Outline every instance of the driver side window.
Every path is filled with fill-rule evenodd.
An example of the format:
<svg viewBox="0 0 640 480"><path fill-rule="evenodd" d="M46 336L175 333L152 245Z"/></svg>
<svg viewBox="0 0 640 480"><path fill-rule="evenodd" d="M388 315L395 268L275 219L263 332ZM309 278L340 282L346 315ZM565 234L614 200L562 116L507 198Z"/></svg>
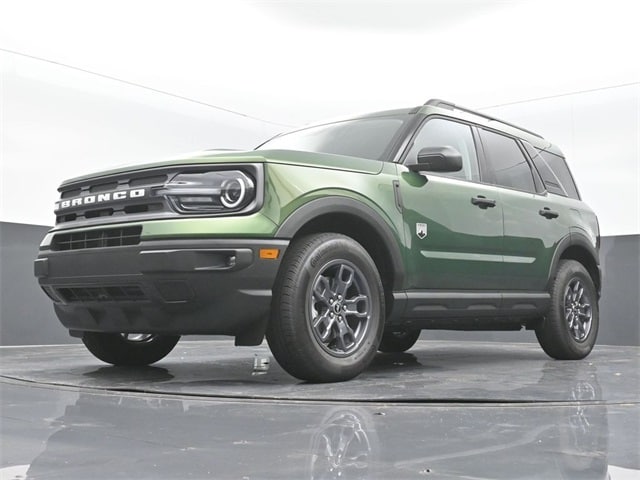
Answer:
<svg viewBox="0 0 640 480"><path fill-rule="evenodd" d="M434 175L439 175L471 181L478 181L480 180L476 151L472 133L470 126L463 124L439 118L435 118L425 122L415 138L406 160L407 164L417 163L417 156L419 151L426 147L440 147L447 146L452 147L460 153L462 158L462 170L455 172L446 172L431 173Z"/></svg>

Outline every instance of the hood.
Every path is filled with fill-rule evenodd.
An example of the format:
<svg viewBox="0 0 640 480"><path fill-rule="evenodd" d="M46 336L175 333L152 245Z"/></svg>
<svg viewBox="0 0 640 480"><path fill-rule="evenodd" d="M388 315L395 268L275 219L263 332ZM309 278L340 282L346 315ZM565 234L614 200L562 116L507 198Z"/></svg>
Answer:
<svg viewBox="0 0 640 480"><path fill-rule="evenodd" d="M231 163L276 163L356 172L368 174L378 174L382 169L384 162L380 161L339 155L289 150L254 150L250 151L207 151L183 157L178 157L167 160L142 164L129 165L93 173L69 179L63 181L61 187L96 178L100 178L122 173L142 171L156 168L186 165L211 165Z"/></svg>

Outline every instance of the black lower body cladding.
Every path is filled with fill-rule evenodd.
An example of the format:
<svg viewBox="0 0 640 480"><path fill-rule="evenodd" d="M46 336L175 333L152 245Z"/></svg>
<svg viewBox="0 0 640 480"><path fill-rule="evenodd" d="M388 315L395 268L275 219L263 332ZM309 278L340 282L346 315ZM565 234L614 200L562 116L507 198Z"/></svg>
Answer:
<svg viewBox="0 0 640 480"><path fill-rule="evenodd" d="M180 335L189 334L215 334L236 336L242 344L259 343L270 312L272 287L283 255L288 245L287 240L251 240L211 239L207 240L187 240L143 241L139 245L66 251L42 251L35 263L35 273L43 289L54 301L55 312L64 326L71 331L116 332L137 332ZM260 258L260 249L279 249L277 258Z"/></svg>

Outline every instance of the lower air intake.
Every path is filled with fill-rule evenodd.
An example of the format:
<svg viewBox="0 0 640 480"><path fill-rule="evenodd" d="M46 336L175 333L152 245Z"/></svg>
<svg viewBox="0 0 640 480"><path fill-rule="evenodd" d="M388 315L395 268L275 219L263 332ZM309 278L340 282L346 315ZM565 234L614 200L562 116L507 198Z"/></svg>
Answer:
<svg viewBox="0 0 640 480"><path fill-rule="evenodd" d="M136 245L140 243L140 239L142 227L140 225L131 227L91 230L82 232L64 233L60 233L55 235L52 242L51 248L55 251L80 250L84 249Z"/></svg>
<svg viewBox="0 0 640 480"><path fill-rule="evenodd" d="M146 300L146 296L143 290L137 285L127 285L123 286L89 287L72 287L56 288L56 293L66 303L106 302L141 301Z"/></svg>

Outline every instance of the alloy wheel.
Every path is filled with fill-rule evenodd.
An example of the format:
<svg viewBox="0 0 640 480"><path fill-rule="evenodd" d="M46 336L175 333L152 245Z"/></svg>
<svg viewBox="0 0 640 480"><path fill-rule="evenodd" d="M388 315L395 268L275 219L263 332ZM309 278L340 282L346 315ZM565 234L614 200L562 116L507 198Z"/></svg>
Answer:
<svg viewBox="0 0 640 480"><path fill-rule="evenodd" d="M326 265L316 276L312 283L308 306L308 312L314 337L322 348L333 356L344 357L349 356L359 348L367 333L371 317L371 291L363 273L352 263L345 260L334 260Z"/></svg>
<svg viewBox="0 0 640 480"><path fill-rule="evenodd" d="M122 338L127 342L136 343L143 343L151 341L155 336L154 334L132 333L121 333Z"/></svg>
<svg viewBox="0 0 640 480"><path fill-rule="evenodd" d="M579 279L573 278L566 287L564 298L564 304L565 320L570 333L576 342L581 342L585 341L591 331L592 315L591 301L588 296L587 292Z"/></svg>

